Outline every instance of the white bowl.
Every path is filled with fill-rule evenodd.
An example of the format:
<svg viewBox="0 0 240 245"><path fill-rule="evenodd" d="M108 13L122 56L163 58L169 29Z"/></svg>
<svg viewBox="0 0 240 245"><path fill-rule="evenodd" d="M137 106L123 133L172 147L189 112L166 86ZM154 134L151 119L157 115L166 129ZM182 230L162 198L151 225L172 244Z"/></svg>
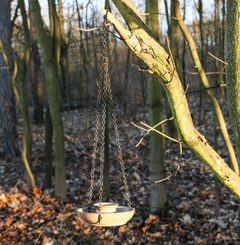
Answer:
<svg viewBox="0 0 240 245"><path fill-rule="evenodd" d="M118 205L117 203L107 202L103 202L99 203L95 203L94 206L97 208L97 212L104 213L109 213L116 212L116 209Z"/></svg>
<svg viewBox="0 0 240 245"><path fill-rule="evenodd" d="M80 208L77 210L81 219L88 224L94 226L104 227L117 226L123 225L127 223L133 216L135 212L135 208L130 208L126 206L117 206L116 211L114 212L109 213L101 212L97 212L97 210L89 211L89 209L87 208Z"/></svg>

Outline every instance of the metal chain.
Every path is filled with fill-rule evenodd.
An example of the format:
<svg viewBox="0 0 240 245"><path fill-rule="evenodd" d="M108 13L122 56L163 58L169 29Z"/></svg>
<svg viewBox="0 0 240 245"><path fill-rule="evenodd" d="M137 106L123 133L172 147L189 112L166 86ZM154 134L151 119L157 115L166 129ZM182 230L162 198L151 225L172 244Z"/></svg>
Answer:
<svg viewBox="0 0 240 245"><path fill-rule="evenodd" d="M109 97L110 104L111 108L111 113L113 124L115 136L115 141L117 146L118 154L118 158L120 165L122 175L125 191L125 197L127 201L129 208L132 208L131 203L131 199L126 176L125 167L123 157L122 149L120 141L120 136L118 127L117 122L116 116L113 105L112 91L111 87L110 78L107 86Z"/></svg>
<svg viewBox="0 0 240 245"><path fill-rule="evenodd" d="M123 157L121 144L120 141L120 137L117 122L116 116L113 105L113 101L111 85L109 75L108 53L108 49L107 44L103 49L105 53L106 63L104 69L105 76L104 85L106 86L109 98L109 101L111 109L111 113L113 124L115 136L115 141L117 146L118 154L118 159L120 163L120 166L123 180L125 191L125 197L127 201L129 208L131 208L131 204L129 188L128 187L125 169ZM107 18L105 17L104 29L105 39L107 34Z"/></svg>
<svg viewBox="0 0 240 245"><path fill-rule="evenodd" d="M107 86L106 86L110 81L107 80L109 79L108 72L109 68L108 67L109 63L108 65L107 35L107 19L105 15L103 25L102 46L102 68L100 76L100 78L102 89L102 101L101 120L102 126L101 130L100 143L101 143L100 148L100 169L99 190L99 202L102 202L103 196L104 176L104 158L105 140L106 118L106 113L108 113L107 109L108 97L108 93Z"/></svg>
<svg viewBox="0 0 240 245"><path fill-rule="evenodd" d="M93 194L96 162L98 141L98 137L100 137L100 151L99 156L100 166L99 189L99 202L102 202L103 196L103 189L104 167L104 160L105 138L106 120L107 106L108 101L110 105L112 119L113 123L115 137L115 141L117 146L118 156L119 161L125 190L125 197L127 201L128 207L131 208L131 203L129 189L128 187L123 158L122 150L120 142L120 137L117 122L116 115L114 111L113 104L112 92L109 74L109 61L108 57L107 34L108 30L107 29L108 24L107 17L107 13L105 14L103 25L102 48L102 69L100 75L100 80L98 85L97 104L97 108L95 124L96 127L94 135L94 144L92 158L92 168L90 174L90 180L89 197L88 202L91 203ZM99 127L101 131L99 136L98 131ZM101 116L101 124L99 119Z"/></svg>
<svg viewBox="0 0 240 245"><path fill-rule="evenodd" d="M98 81L97 88L98 86L97 99L97 106L95 122L94 142L93 145L93 152L91 158L92 156L92 165L90 173L90 182L89 193L88 204L91 204L92 202L93 191L94 187L95 169L97 153L98 137L98 131L100 127L99 119L100 115L99 113L100 109L100 102L102 95L101 87Z"/></svg>

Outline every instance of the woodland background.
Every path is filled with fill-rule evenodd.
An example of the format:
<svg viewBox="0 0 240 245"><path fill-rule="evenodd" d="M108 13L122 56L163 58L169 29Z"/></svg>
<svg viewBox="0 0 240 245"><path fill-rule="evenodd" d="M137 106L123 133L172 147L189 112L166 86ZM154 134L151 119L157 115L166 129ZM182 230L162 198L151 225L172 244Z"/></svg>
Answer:
<svg viewBox="0 0 240 245"><path fill-rule="evenodd" d="M137 211L135 216L127 225L115 228L97 228L89 227L81 221L75 212L87 199L93 144L98 80L102 70L102 31L103 15L100 9L104 6L124 23L115 6L107 0L103 1L60 0L38 1L10 1L0 0L0 105L1 109L0 152L0 243L5 244L188 244L236 244L240 241L239 202L236 197L220 183L207 166L184 145L177 143L180 138L172 119L172 114L162 87L153 81L151 76L145 73L146 66L127 47L113 27L109 25L108 40L109 70L113 93L114 106L116 111L128 182L133 204ZM173 58L189 103L193 120L197 128L224 159L228 162L234 162L234 157L229 157L229 148L222 137L217 115L212 106L212 100L207 93L213 90L221 108L232 143L235 148L234 133L230 123L226 92L226 64L225 59L227 4L225 0L216 0L211 2L186 0L181 1L181 14L195 42L202 66L206 72L209 83L207 87L202 84L187 43L174 17L178 0L147 1L133 1L157 40L163 45ZM104 191L106 199L123 202L123 187L114 138L111 117L107 112L109 121L106 125L105 136L104 167ZM167 117L167 122L156 128L175 139L175 142L148 130L141 122L153 126ZM158 184L153 181L167 179ZM97 178L96 186L100 185ZM143 127L144 131L135 125Z"/></svg>

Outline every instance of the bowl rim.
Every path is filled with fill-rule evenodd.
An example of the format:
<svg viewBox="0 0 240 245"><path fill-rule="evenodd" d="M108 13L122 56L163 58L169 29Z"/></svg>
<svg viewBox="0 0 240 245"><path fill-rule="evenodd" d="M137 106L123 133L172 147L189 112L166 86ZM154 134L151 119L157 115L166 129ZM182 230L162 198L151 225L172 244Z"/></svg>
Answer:
<svg viewBox="0 0 240 245"><path fill-rule="evenodd" d="M114 202L101 202L97 203L94 203L93 206L101 208L99 207L115 207L119 206L119 204Z"/></svg>

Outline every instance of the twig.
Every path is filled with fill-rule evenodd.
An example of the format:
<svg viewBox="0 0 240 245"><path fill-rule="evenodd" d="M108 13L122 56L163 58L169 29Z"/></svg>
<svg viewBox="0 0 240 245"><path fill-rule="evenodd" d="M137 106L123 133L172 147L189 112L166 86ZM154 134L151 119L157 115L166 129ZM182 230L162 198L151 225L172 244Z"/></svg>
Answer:
<svg viewBox="0 0 240 245"><path fill-rule="evenodd" d="M186 95L189 88L189 83L188 83L185 89L184 94Z"/></svg>
<svg viewBox="0 0 240 245"><path fill-rule="evenodd" d="M132 122L130 123L134 126L146 132L146 133L140 140L136 145L135 147L138 147L146 136L152 131L153 131L173 141L177 143L182 143L182 142L171 137L163 133L156 129L157 127L166 122L174 119L174 117L170 117L172 118L165 119L160 122L152 127L148 125L143 122L141 122L139 123L146 127L146 128L140 126Z"/></svg>
<svg viewBox="0 0 240 245"><path fill-rule="evenodd" d="M149 73L147 69L139 67L138 65L134 64L131 65L137 70L141 72L148 73Z"/></svg>
<svg viewBox="0 0 240 245"><path fill-rule="evenodd" d="M226 84L218 84L220 85L212 86L207 88L203 88L195 90L188 91L187 94L192 93L194 93L207 90L217 88L226 87Z"/></svg>
<svg viewBox="0 0 240 245"><path fill-rule="evenodd" d="M178 164L177 169L171 174L167 177L160 180L155 181L154 183L158 184L166 181L170 179L171 177L176 176L179 171L179 170L181 166L182 165Z"/></svg>
<svg viewBox="0 0 240 245"><path fill-rule="evenodd" d="M137 147L141 144L143 140L151 131L152 130L146 129L132 122L131 123L131 124L138 128L147 132L139 141L135 146L136 147ZM169 120L172 120L173 118L174 117L167 119L165 119L154 126L153 128L155 128Z"/></svg>
<svg viewBox="0 0 240 245"><path fill-rule="evenodd" d="M94 31L100 29L97 27L93 28L86 29L82 28L78 28L79 31L85 32L89 32Z"/></svg>
<svg viewBox="0 0 240 245"><path fill-rule="evenodd" d="M154 183L158 184L166 181L170 179L171 177L176 176L179 171L180 167L181 167L180 163L178 163L176 164L178 165L176 170L171 174L167 177L160 180L155 181ZM179 162L181 161L181 158L183 150L182 147L182 143L179 143L180 151L180 153ZM180 139L179 140L180 142Z"/></svg>
<svg viewBox="0 0 240 245"><path fill-rule="evenodd" d="M75 27L72 29L75 29L76 31L76 29L83 32L90 32L100 29L100 27L96 27L85 29L87 28L79 28ZM107 24L107 26L110 26L110 24Z"/></svg>
<svg viewBox="0 0 240 245"><path fill-rule="evenodd" d="M226 65L228 65L228 63L222 60L214 55L208 51L207 53L215 59Z"/></svg>
<svg viewBox="0 0 240 245"><path fill-rule="evenodd" d="M69 145L73 146L76 150L82 153L82 149L80 148L66 136L64 136L64 138L67 142L68 144L69 142Z"/></svg>
<svg viewBox="0 0 240 245"><path fill-rule="evenodd" d="M124 40L123 39L115 34L111 31L109 30L108 32L114 37L120 40Z"/></svg>
<svg viewBox="0 0 240 245"><path fill-rule="evenodd" d="M14 191L21 181L19 178L16 183L11 189L9 192L10 195L13 191Z"/></svg>
<svg viewBox="0 0 240 245"><path fill-rule="evenodd" d="M149 131L153 131L163 136L163 137L168 138L168 139L173 141L174 142L178 143L182 143L182 142L167 135L163 133L158 130L155 129L155 127L152 127L147 124L143 122L140 122L141 124L149 129Z"/></svg>
<svg viewBox="0 0 240 245"><path fill-rule="evenodd" d="M206 72L206 75L214 75L223 74L227 74L224 72ZM185 73L193 75L197 75L200 73L197 72L185 71Z"/></svg>

